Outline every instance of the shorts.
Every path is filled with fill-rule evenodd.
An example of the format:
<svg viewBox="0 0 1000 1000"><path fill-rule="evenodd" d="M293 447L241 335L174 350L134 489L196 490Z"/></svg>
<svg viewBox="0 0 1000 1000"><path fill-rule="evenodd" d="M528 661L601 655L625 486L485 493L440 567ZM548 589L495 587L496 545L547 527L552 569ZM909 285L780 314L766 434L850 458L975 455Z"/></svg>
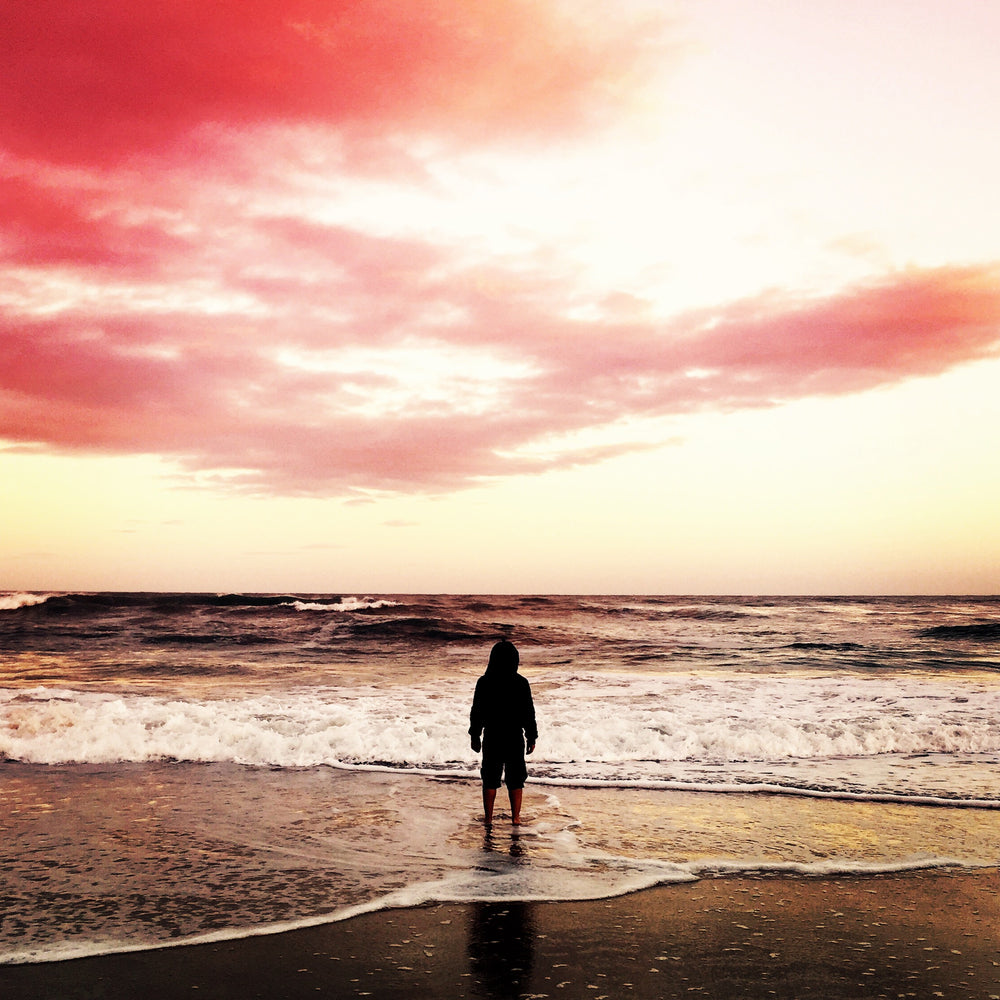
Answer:
<svg viewBox="0 0 1000 1000"><path fill-rule="evenodd" d="M523 735L519 732L512 734L484 734L482 765L480 771L484 787L492 789L500 788L502 778L508 789L522 789L528 776L524 757L525 745Z"/></svg>

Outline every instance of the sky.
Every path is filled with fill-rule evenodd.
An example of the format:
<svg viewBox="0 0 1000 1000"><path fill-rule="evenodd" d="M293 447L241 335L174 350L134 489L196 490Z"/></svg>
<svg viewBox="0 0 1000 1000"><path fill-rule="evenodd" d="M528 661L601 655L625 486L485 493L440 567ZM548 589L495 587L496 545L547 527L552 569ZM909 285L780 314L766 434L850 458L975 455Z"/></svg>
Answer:
<svg viewBox="0 0 1000 1000"><path fill-rule="evenodd" d="M118 0L5 0L0 71L0 590L174 590L357 593L963 594L1000 592L1000 172L999 4L973 0L260 0L123 4Z"/></svg>

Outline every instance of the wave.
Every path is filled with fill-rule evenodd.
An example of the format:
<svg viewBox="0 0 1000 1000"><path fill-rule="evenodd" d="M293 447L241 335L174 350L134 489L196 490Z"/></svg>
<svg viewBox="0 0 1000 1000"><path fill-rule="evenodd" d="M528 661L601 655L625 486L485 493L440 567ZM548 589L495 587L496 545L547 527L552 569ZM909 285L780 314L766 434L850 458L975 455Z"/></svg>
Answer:
<svg viewBox="0 0 1000 1000"><path fill-rule="evenodd" d="M347 632L354 636L386 640L463 642L488 640L497 637L497 628L484 629L476 624L435 617L408 616L381 620L352 622L347 628Z"/></svg>
<svg viewBox="0 0 1000 1000"><path fill-rule="evenodd" d="M158 632L153 635L146 635L140 640L143 644L157 646L163 645L202 646L225 645L254 646L279 644L281 640L275 637L258 634L236 634L178 632L172 633Z"/></svg>
<svg viewBox="0 0 1000 1000"><path fill-rule="evenodd" d="M983 622L959 625L941 625L920 630L918 634L922 637L930 638L966 640L985 642L1000 641L1000 622Z"/></svg>
<svg viewBox="0 0 1000 1000"><path fill-rule="evenodd" d="M120 609L146 609L158 612L173 612L202 608L241 609L293 608L298 611L358 612L398 606L396 601L366 597L305 594L180 593L112 592L7 592L0 595L0 611L32 610L59 613L89 613Z"/></svg>
<svg viewBox="0 0 1000 1000"><path fill-rule="evenodd" d="M399 606L398 602L386 599L347 597L321 601L294 600L290 604L295 610L304 612L315 611L320 612L351 613L385 609Z"/></svg>
<svg viewBox="0 0 1000 1000"><path fill-rule="evenodd" d="M865 648L862 644L850 641L829 643L821 642L796 641L787 645L782 648L805 650L819 650L839 652L843 652L854 651Z"/></svg>
<svg viewBox="0 0 1000 1000"><path fill-rule="evenodd" d="M541 736L531 767L536 780L629 787L695 786L792 789L791 794L900 795L905 798L994 799L992 770L1000 763L1000 690L972 684L960 692L928 679L875 680L812 678L784 681L763 678L645 677L604 675L535 684ZM215 700L46 688L0 690L0 758L40 764L174 761L227 762L260 767L335 767L400 770L464 777L474 776L479 761L470 753L465 733L474 677L464 675L414 684L349 685L274 692Z"/></svg>
<svg viewBox="0 0 1000 1000"><path fill-rule="evenodd" d="M55 595L47 593L27 592L7 592L0 594L0 611L15 611L24 608L33 607L44 603Z"/></svg>
<svg viewBox="0 0 1000 1000"><path fill-rule="evenodd" d="M637 603L631 603L614 606L596 605L586 605L590 610L597 611L610 616L628 616L648 620L667 620L719 622L740 621L749 618L759 618L762 612L755 608L751 609L707 603L679 605L650 599Z"/></svg>

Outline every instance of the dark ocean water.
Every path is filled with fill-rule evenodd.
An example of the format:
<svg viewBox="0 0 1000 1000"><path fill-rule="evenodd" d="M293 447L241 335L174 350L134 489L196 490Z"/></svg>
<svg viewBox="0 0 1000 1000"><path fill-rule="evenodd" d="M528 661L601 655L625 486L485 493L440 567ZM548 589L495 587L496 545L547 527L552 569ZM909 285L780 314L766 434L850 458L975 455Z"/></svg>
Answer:
<svg viewBox="0 0 1000 1000"><path fill-rule="evenodd" d="M30 653L49 654L85 670L90 663L118 664L131 670L178 675L193 667L224 672L240 660L271 667L287 680L290 667L307 679L310 665L323 672L347 665L374 661L406 663L485 645L502 633L530 649L537 666L563 665L572 660L586 670L675 669L781 670L803 666L814 670L1000 668L1000 598L844 597L804 598L524 596L518 597L391 595L372 597L306 594L182 594L148 593L45 594L0 592L0 650L11 658Z"/></svg>
<svg viewBox="0 0 1000 1000"><path fill-rule="evenodd" d="M667 779L710 768L708 780L745 782L757 763L762 774L793 764L808 785L838 790L827 774L834 759L843 790L992 798L984 782L942 788L940 758L925 782L909 766L903 783L866 787L860 771L882 772L888 755L1000 753L1000 600L989 598L770 598L334 595L80 594L0 594L0 757L42 763L167 760L223 761L272 766L350 765L467 772L464 731L469 690L496 638L510 636L521 650L523 671L535 685L543 732L536 769L542 776L626 784Z"/></svg>

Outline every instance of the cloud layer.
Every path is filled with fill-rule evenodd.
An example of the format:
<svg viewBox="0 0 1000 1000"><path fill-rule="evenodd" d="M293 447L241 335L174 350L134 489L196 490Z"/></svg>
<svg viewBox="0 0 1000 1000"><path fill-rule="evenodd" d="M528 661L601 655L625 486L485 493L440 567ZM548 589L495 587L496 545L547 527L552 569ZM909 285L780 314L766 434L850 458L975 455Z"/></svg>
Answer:
<svg viewBox="0 0 1000 1000"><path fill-rule="evenodd" d="M443 490L494 477L587 462L650 444L629 435L628 422L692 412L766 406L809 396L856 392L996 355L1000 330L1000 269L993 265L902 272L817 300L776 293L672 318L657 317L628 295L588 293L570 272L552 272L541 259L482 259L429 233L405 238L317 220L312 192L331 176L381 176L421 185L422 142L438 150L569 138L601 125L627 104L651 54L652 26L623 20L616 30L553 2L428 3L424 0L242 0L238 3L125 5L91 0L12 0L0 25L5 100L0 103L0 437L21 447L120 454L158 453L227 486L275 494L339 495L355 490Z"/></svg>
<svg viewBox="0 0 1000 1000"><path fill-rule="evenodd" d="M0 44L5 52L0 127L6 147L16 155L71 164L114 165L140 152L186 156L193 132L242 130L265 123L333 125L350 134L382 136L388 131L484 138L499 132L552 136L609 113L624 85L641 63L655 25L600 18L583 3L566 5L548 0L299 0L222 0L205 5L179 0L124 5L111 0L8 0L0 26Z"/></svg>
<svg viewBox="0 0 1000 1000"><path fill-rule="evenodd" d="M331 270L339 264L340 281L319 291L306 279L295 290L287 279L269 300L258 286L251 310L207 315L198 311L64 311L54 317L6 319L4 364L0 367L0 432L11 441L114 453L159 453L177 458L192 470L230 470L228 481L264 492L334 494L357 488L424 490L455 488L476 479L579 463L643 445L625 436L614 446L559 445L559 436L614 427L627 419L763 406L813 395L849 393L947 370L956 364L997 354L1000 312L997 269L973 268L919 272L808 303L770 297L659 323L608 314L587 321L565 317L561 288L509 277L502 298L481 291L474 275L451 269L427 247L408 247L406 268L395 268L401 245L334 231L328 235Z"/></svg>

